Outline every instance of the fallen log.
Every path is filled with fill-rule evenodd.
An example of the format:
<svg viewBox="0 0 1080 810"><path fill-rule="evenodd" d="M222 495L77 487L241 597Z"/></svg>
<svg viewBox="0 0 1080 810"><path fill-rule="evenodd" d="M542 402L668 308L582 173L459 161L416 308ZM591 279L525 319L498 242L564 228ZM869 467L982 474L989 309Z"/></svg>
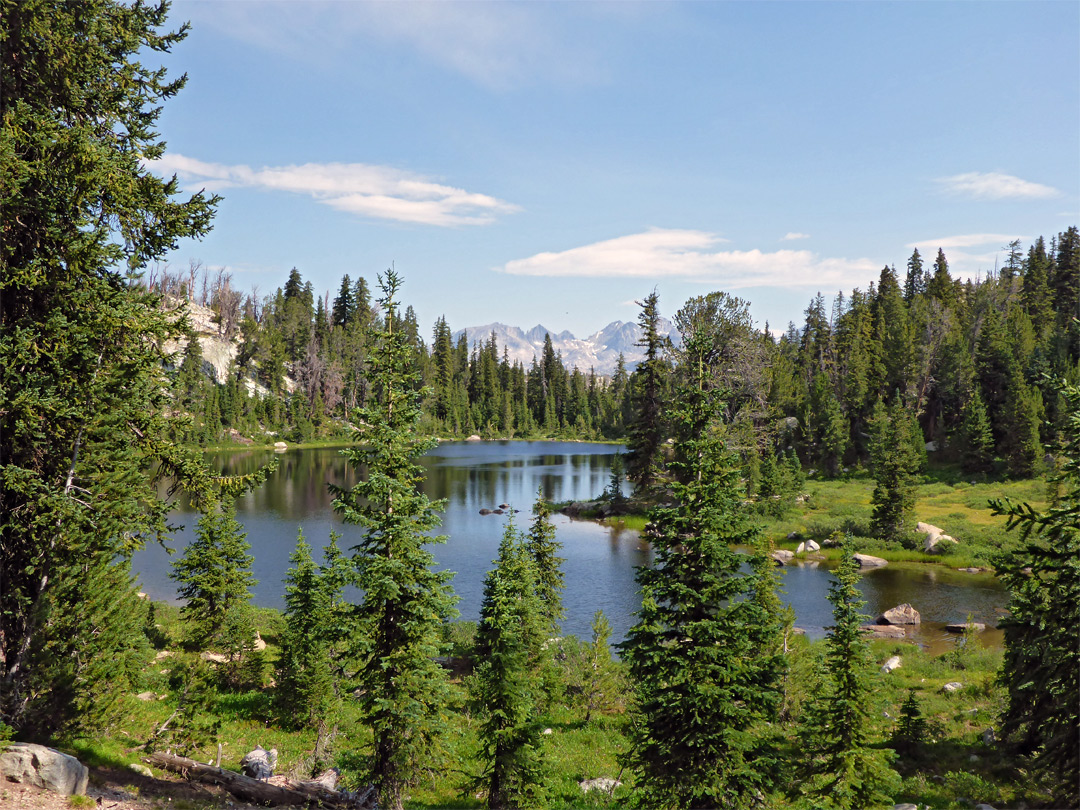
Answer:
<svg viewBox="0 0 1080 810"><path fill-rule="evenodd" d="M209 765L184 757L162 752L156 752L143 758L145 762L182 775L189 779L219 786L237 798L247 802L268 806L316 806L339 810L356 810L371 806L374 791L370 789L357 793L341 792L327 788L325 784L317 781L304 782L288 780L285 786L251 778L236 772Z"/></svg>

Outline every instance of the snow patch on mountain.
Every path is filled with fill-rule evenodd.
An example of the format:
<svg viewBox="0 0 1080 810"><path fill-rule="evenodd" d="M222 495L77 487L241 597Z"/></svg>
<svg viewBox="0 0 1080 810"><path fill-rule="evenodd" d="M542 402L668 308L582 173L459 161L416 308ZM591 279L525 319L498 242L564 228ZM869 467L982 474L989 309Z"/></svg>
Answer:
<svg viewBox="0 0 1080 810"><path fill-rule="evenodd" d="M639 324L614 321L583 340L576 337L569 331L555 333L540 324L526 330L497 322L458 330L452 335L455 343L464 332L470 350L475 346L486 344L494 333L500 357L505 349L511 362L519 362L528 369L535 358L539 361L543 353L545 337L550 334L554 350L561 355L564 366L568 369L577 368L586 374L591 369L598 375L611 376L614 372L621 353L628 371L633 369L644 356L643 349L637 344L643 334ZM677 332L671 322L661 318L659 325L661 334L677 339Z"/></svg>

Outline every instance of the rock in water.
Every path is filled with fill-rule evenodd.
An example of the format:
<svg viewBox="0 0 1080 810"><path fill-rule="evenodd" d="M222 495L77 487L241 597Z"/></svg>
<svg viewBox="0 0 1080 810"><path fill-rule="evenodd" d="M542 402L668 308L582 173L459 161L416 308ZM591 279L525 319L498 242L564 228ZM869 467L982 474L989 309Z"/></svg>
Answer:
<svg viewBox="0 0 1080 810"><path fill-rule="evenodd" d="M62 795L85 795L88 781L88 769L76 758L41 745L17 742L10 743L0 755L0 774L5 780L47 789Z"/></svg>
<svg viewBox="0 0 1080 810"><path fill-rule="evenodd" d="M877 620L877 624L900 625L919 625L921 621L920 613L908 603L905 603L885 611Z"/></svg>
<svg viewBox="0 0 1080 810"><path fill-rule="evenodd" d="M273 770L276 765L278 755L276 749L265 750L261 746L257 746L254 750L245 755L241 760L240 764L242 773L251 778L265 780L273 776Z"/></svg>
<svg viewBox="0 0 1080 810"><path fill-rule="evenodd" d="M853 555L861 568L876 567L882 567L888 564L887 560L875 556L858 553Z"/></svg>

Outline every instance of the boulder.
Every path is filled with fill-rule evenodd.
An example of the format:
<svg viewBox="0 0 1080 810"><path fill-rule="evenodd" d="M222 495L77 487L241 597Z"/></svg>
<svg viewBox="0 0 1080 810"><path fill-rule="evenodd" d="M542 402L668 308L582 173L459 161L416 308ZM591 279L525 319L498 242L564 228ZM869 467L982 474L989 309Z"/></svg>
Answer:
<svg viewBox="0 0 1080 810"><path fill-rule="evenodd" d="M797 531L791 531L787 536L787 540L792 542L799 541L803 539L802 535Z"/></svg>
<svg viewBox="0 0 1080 810"><path fill-rule="evenodd" d="M128 765L128 769L143 776L153 778L154 774L150 768L140 763L131 763Z"/></svg>
<svg viewBox="0 0 1080 810"><path fill-rule="evenodd" d="M942 688L943 692L949 693L957 691L963 687L963 684L960 682L950 682L945 684Z"/></svg>
<svg viewBox="0 0 1080 810"><path fill-rule="evenodd" d="M478 511L480 515L488 515L492 514L492 510L488 508L482 508Z"/></svg>
<svg viewBox="0 0 1080 810"><path fill-rule="evenodd" d="M256 630L253 645L253 649L256 651L264 651L266 648L266 643L261 637L260 633Z"/></svg>
<svg viewBox="0 0 1080 810"><path fill-rule="evenodd" d="M907 603L905 603L884 611L877 619L877 624L898 625L918 625L922 622L919 612Z"/></svg>
<svg viewBox="0 0 1080 810"><path fill-rule="evenodd" d="M794 552L786 549L777 549L771 552L771 558L782 564L790 561L795 557Z"/></svg>
<svg viewBox="0 0 1080 810"><path fill-rule="evenodd" d="M278 756L276 749L265 750L259 745L252 751L244 755L240 762L241 772L250 778L264 780L273 776L273 770L276 765Z"/></svg>
<svg viewBox="0 0 1080 810"><path fill-rule="evenodd" d="M949 544L955 545L959 543L953 536L943 534L932 536L927 536L924 541L923 546L924 553L937 554L946 553L949 549Z"/></svg>
<svg viewBox="0 0 1080 810"><path fill-rule="evenodd" d="M138 700L146 702L156 700L157 696L154 692L150 691L144 691L136 696Z"/></svg>
<svg viewBox="0 0 1080 810"><path fill-rule="evenodd" d="M861 568L882 567L888 564L887 560L875 556L857 553L853 555Z"/></svg>
<svg viewBox="0 0 1080 810"><path fill-rule="evenodd" d="M994 744L996 741L996 736L993 728L988 728L984 730L982 735L984 743L988 746Z"/></svg>
<svg viewBox="0 0 1080 810"><path fill-rule="evenodd" d="M89 774L88 770L77 758L44 746L17 742L9 744L0 754L0 776L9 781L46 789L64 795L85 795Z"/></svg>
<svg viewBox="0 0 1080 810"><path fill-rule="evenodd" d="M808 540L805 544L807 552L814 552L818 551L822 548L816 541L812 540Z"/></svg>
<svg viewBox="0 0 1080 810"><path fill-rule="evenodd" d="M274 443L274 452L283 452L287 451L288 447L287 443L283 441L279 441Z"/></svg>
<svg viewBox="0 0 1080 810"><path fill-rule="evenodd" d="M934 536L944 534L944 530L939 527L923 522L917 522L916 527L916 533L925 534L929 536Z"/></svg>
<svg viewBox="0 0 1080 810"><path fill-rule="evenodd" d="M499 503L499 508L503 510L506 510L510 508L510 504L508 503L501 503L500 505Z"/></svg>
<svg viewBox="0 0 1080 810"><path fill-rule="evenodd" d="M860 629L877 638L906 638L906 632L904 628L899 626L876 624L863 625Z"/></svg>
<svg viewBox="0 0 1080 810"><path fill-rule="evenodd" d="M976 632L983 632L986 628L986 624L979 622L962 622L960 623L954 623L946 624L944 629L948 632L957 633L964 633L969 627Z"/></svg>
<svg viewBox="0 0 1080 810"><path fill-rule="evenodd" d="M795 554L801 554L805 553L806 549L806 542L800 542L796 550Z"/></svg>
<svg viewBox="0 0 1080 810"><path fill-rule="evenodd" d="M881 674L886 674L890 673L894 670L901 667L901 656L892 656L884 663L880 670Z"/></svg>
<svg viewBox="0 0 1080 810"><path fill-rule="evenodd" d="M468 442L478 442L482 440L480 436L475 434L469 436L466 440Z"/></svg>
<svg viewBox="0 0 1080 810"><path fill-rule="evenodd" d="M580 781L579 785L584 793L594 790L598 790L611 793L622 784L617 779L602 777L600 778Z"/></svg>

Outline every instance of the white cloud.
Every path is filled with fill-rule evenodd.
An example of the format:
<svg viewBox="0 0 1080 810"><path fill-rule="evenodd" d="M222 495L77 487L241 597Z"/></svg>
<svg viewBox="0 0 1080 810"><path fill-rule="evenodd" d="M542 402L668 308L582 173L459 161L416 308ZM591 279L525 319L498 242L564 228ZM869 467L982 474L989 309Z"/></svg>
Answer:
<svg viewBox="0 0 1080 810"><path fill-rule="evenodd" d="M810 234L803 233L799 232L789 232L783 237L782 237L781 241L792 241L797 240L806 239L810 238Z"/></svg>
<svg viewBox="0 0 1080 810"><path fill-rule="evenodd" d="M558 252L547 252L509 262L497 270L515 275L562 277L624 278L635 277L659 279L665 277L719 284L727 288L770 286L844 287L864 284L879 267L870 259L821 258L809 251L783 250L772 252L714 249L725 240L707 232L655 228L644 232L616 238Z"/></svg>
<svg viewBox="0 0 1080 810"><path fill-rule="evenodd" d="M1027 241L1029 237L1013 234L987 233L969 234L951 236L922 240L906 244L910 248L917 248L924 253L932 249L936 253L937 249L961 248L992 245L999 249L1016 239Z"/></svg>
<svg viewBox="0 0 1080 810"><path fill-rule="evenodd" d="M255 169L245 165L229 165L202 161L179 154L168 154L158 161L147 163L148 168L166 175L175 173L188 185L199 185L213 192L232 187L252 188L264 191L281 191L305 195L336 209L368 217L440 226L491 223L497 214L518 211L518 207L493 197L441 184L419 175L388 167L356 163L307 164Z"/></svg>
<svg viewBox="0 0 1080 810"><path fill-rule="evenodd" d="M949 193L966 196L980 200L1019 199L1043 199L1059 196L1061 192L1052 187L1022 179L1011 175L994 172L983 173L979 172L970 172L937 179Z"/></svg>

